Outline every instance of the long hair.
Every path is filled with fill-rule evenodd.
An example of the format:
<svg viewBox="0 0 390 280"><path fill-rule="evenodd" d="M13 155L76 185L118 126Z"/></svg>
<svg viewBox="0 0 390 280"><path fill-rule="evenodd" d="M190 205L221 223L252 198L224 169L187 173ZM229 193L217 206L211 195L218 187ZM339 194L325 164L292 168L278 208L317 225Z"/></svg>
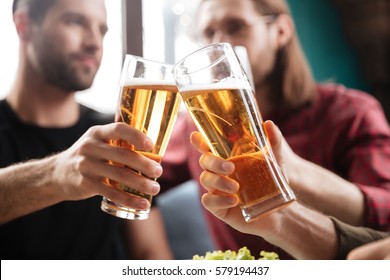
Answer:
<svg viewBox="0 0 390 280"><path fill-rule="evenodd" d="M295 108L301 105L314 100L316 95L315 84L311 70L304 54L296 33L294 33L290 42L277 53L276 62L272 78L272 87L276 92L281 94L277 97L282 106L288 108ZM291 17L291 13L285 0L251 0L259 14L264 15L275 15L286 14Z"/></svg>

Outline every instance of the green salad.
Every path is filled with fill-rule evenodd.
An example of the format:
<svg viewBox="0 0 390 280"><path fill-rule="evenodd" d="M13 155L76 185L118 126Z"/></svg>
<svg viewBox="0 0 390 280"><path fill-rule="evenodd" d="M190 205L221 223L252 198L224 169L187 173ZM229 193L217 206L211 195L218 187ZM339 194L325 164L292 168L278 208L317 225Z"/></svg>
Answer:
<svg viewBox="0 0 390 280"><path fill-rule="evenodd" d="M212 252L208 252L203 256L195 255L193 256L193 260L255 260L255 258L247 247L242 247L237 252L230 250L223 251L219 250L214 251ZM261 251L258 260L279 260L279 257L277 253L273 252L271 252Z"/></svg>

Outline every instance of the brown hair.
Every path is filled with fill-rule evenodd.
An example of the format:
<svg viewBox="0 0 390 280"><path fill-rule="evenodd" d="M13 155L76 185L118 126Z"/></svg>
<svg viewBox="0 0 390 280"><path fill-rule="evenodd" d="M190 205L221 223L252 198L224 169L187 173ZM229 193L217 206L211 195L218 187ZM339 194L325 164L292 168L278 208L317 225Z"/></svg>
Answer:
<svg viewBox="0 0 390 280"><path fill-rule="evenodd" d="M312 76L311 70L304 54L296 33L295 33L289 43L284 48L280 49L277 55L276 63L273 75L273 88L280 92L280 100L285 107L292 108L299 106L307 102L314 100L316 92L315 89L315 82ZM291 13L287 4L284 0L251 0L259 13L263 15L275 15L286 14L291 16Z"/></svg>
<svg viewBox="0 0 390 280"><path fill-rule="evenodd" d="M26 7L27 13L30 18L34 21L37 22L41 22L44 18L49 8L54 4L55 4L56 0L14 0L12 7L12 10L13 14L22 6Z"/></svg>
<svg viewBox="0 0 390 280"><path fill-rule="evenodd" d="M284 47L278 51L273 72L269 78L273 92L274 102L285 108L295 108L301 106L306 103L314 100L316 95L315 84L311 70L299 42L296 32L289 43ZM285 0L251 0L257 12L261 15L272 15L277 16L283 14L291 15L289 8ZM209 0L202 0L200 5L204 2Z"/></svg>

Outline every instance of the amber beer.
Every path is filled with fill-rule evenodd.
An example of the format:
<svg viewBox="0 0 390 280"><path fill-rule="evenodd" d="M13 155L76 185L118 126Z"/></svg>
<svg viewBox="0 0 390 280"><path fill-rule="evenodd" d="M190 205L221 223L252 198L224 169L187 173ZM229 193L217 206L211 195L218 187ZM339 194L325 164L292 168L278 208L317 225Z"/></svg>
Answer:
<svg viewBox="0 0 390 280"><path fill-rule="evenodd" d="M156 84L152 82L148 83L144 81L133 80L130 84L122 87L119 103L115 118L115 122L123 122L143 132L154 141L155 145L151 151L140 151L135 149L134 146L123 140L111 140L110 144L123 147L134 150L151 159L157 162L161 162L163 155L165 151L176 119L180 104L181 99L175 84ZM152 196L138 191L129 186L107 179L108 183L112 186L120 189L131 195L135 195L145 198L151 203ZM106 200L102 202L110 205L108 208L118 211L122 210L122 212L133 211L131 215L135 215L134 219L142 218L142 211L135 210L126 208ZM118 165L118 163L110 162L111 164Z"/></svg>
<svg viewBox="0 0 390 280"><path fill-rule="evenodd" d="M249 221L256 217L289 203L291 199L286 199L284 194L287 193L290 197L294 197L268 146L262 126L262 121L251 88L232 86L222 89L208 84L208 89L194 88L184 88L181 93L183 100L198 128L207 140L213 153L235 163L235 171L230 177L237 181L240 186L238 194L244 218Z"/></svg>

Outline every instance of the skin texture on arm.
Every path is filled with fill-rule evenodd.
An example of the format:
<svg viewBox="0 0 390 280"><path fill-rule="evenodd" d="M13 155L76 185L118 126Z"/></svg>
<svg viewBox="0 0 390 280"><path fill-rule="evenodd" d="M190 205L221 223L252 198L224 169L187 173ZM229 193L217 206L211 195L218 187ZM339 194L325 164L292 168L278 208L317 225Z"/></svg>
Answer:
<svg viewBox="0 0 390 280"><path fill-rule="evenodd" d="M0 170L0 224L4 223L65 200L81 200L97 195L102 195L120 204L139 209L146 209L149 203L146 199L127 195L121 191L106 184L104 179L109 178L118 182L135 185L139 191L154 195L158 193L160 188L158 183L134 172L129 167L138 170L150 178L158 178L162 173L162 168L158 163L126 148L115 147L107 143L109 139L122 139L144 150L150 150L154 144L142 133L122 123L116 123L103 126L96 126L88 130L74 145L64 152L40 160L36 160L7 167ZM108 164L109 160L123 164L123 166L116 166Z"/></svg>
<svg viewBox="0 0 390 280"><path fill-rule="evenodd" d="M359 226L363 225L364 219L364 198L362 193L357 186L351 183L331 172L294 154L286 142L283 146L287 177L289 178L290 185L300 200L307 205L316 209L330 216L336 217L342 221L352 225Z"/></svg>
<svg viewBox="0 0 390 280"><path fill-rule="evenodd" d="M348 254L347 259L356 260L362 260L366 259L377 260L390 260L390 237L387 237L387 238L361 246L353 250Z"/></svg>

